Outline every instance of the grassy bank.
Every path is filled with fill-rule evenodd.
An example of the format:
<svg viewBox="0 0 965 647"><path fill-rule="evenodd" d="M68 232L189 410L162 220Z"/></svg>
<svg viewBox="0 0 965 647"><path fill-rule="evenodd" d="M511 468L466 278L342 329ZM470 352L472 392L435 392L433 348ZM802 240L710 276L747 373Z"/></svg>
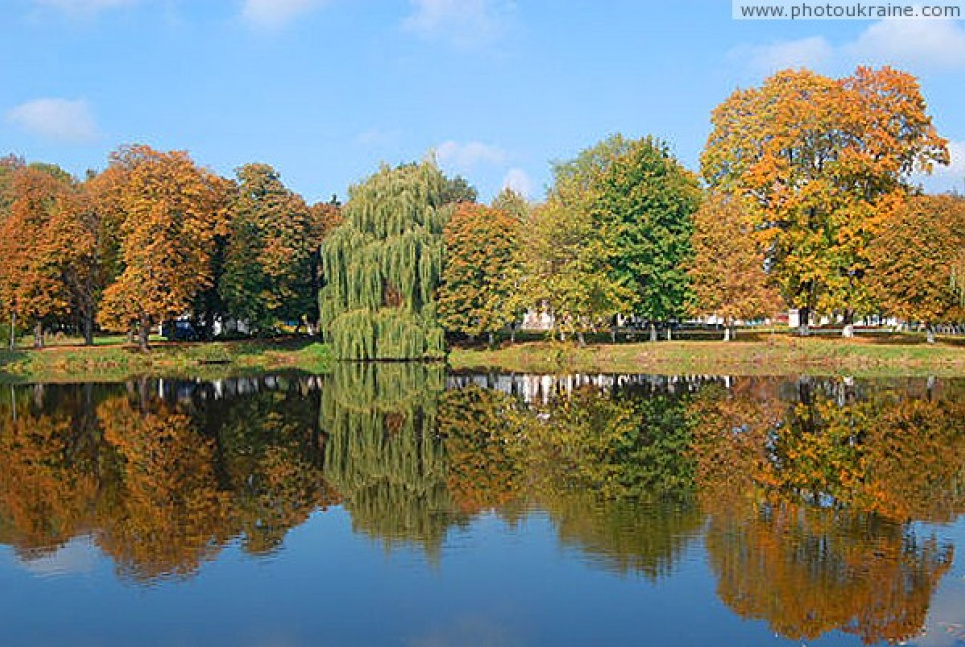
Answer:
<svg viewBox="0 0 965 647"><path fill-rule="evenodd" d="M534 341L503 346L495 350L480 348L453 348L448 359L451 368L458 370L493 370L540 373L577 372L760 375L799 374L834 374L862 376L916 376L965 377L965 340L946 339L934 345L925 344L921 338L909 335L880 336L873 339L809 338L767 334L748 336L733 342L709 341L670 341L579 346L569 343ZM89 348L65 340L41 350L0 351L0 381L28 382L115 381L141 375L211 379L273 371L298 371L317 374L329 371L332 361L326 346L301 338L204 343L156 342L146 354L116 338L104 340Z"/></svg>
<svg viewBox="0 0 965 647"><path fill-rule="evenodd" d="M122 380L132 376L145 375L168 377L217 378L271 371L296 370L311 373L321 373L328 370L330 362L327 346L303 339L253 340L205 343L189 343L157 342L146 352L117 340L99 340L98 345L87 347L70 343L54 344L40 350L26 349L14 351L0 351L0 380L57 382L83 380L100 381Z"/></svg>
<svg viewBox="0 0 965 647"><path fill-rule="evenodd" d="M763 375L792 374L833 374L865 376L931 375L949 377L965 377L965 340L943 340L936 344L926 344L914 336L883 336L873 339L801 338L784 335L762 335L731 342L713 341L680 341L607 345L591 345L581 348L573 344L554 342L534 342L502 347L498 349L454 349L450 355L450 365L457 370L494 370L543 373L558 371L624 373Z"/></svg>

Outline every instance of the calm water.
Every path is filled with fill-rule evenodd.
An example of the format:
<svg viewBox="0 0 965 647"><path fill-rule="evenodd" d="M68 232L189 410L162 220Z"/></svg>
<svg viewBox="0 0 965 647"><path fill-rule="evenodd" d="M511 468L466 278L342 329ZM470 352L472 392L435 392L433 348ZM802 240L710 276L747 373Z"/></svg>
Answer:
<svg viewBox="0 0 965 647"><path fill-rule="evenodd" d="M330 646L841 645L901 643L935 647L965 644L965 381L724 378L449 376L430 366L346 366L324 380L281 376L214 383L147 380L118 385L17 386L0 388L0 646Z"/></svg>

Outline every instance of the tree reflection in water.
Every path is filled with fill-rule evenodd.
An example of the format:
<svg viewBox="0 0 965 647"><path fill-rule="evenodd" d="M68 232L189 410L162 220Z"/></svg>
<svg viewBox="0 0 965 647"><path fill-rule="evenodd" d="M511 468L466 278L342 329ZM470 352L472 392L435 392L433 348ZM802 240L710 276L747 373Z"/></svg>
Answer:
<svg viewBox="0 0 965 647"><path fill-rule="evenodd" d="M673 574L686 548L701 534L721 599L741 616L767 621L776 632L793 639L812 639L837 628L869 642L906 640L921 631L934 590L951 565L952 547L939 541L920 522L951 522L965 512L965 399L957 382L855 383L849 380L685 379L632 376L554 380L491 376L485 379L447 378L439 364L343 364L326 378L266 378L209 383L143 381L123 386L10 387L0 402L0 539L27 561L49 554L76 536L87 536L113 559L121 575L139 582L190 576L231 542L258 556L278 549L288 531L325 506L343 503L356 530L390 547L417 546L434 562L441 560L448 532L490 511L512 524L530 514L547 515L562 543L584 555L594 566L655 581Z"/></svg>
<svg viewBox="0 0 965 647"><path fill-rule="evenodd" d="M321 470L322 440L318 429L317 406L299 406L306 401L295 382L277 390L258 388L229 404L216 399L210 389L189 388L189 398L161 397L159 383L144 381L124 389L86 385L11 390L11 398L0 401L0 541L11 544L28 559L51 553L75 536L88 535L115 563L120 575L146 583L160 578L189 576L235 538L251 553L264 553L278 544L287 530L303 522L312 511L337 501Z"/></svg>
<svg viewBox="0 0 965 647"><path fill-rule="evenodd" d="M694 457L697 463L698 488L709 522L705 539L710 561L719 578L719 597L742 616L767 620L775 631L792 639L813 639L834 628L858 635L866 642L907 640L922 630L934 589L951 564L952 550L912 521L948 521L963 513L962 485L965 474L965 412L961 398L940 398L929 392L915 398L903 389L877 389L861 398L845 383L816 384L802 379L797 397L783 403L768 392L768 382L741 379L733 390L705 389L691 406L695 425Z"/></svg>

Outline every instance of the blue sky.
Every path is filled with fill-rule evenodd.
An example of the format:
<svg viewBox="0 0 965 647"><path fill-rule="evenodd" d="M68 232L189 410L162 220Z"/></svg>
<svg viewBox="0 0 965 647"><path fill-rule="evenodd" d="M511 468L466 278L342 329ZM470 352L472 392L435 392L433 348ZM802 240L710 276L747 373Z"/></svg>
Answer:
<svg viewBox="0 0 965 647"><path fill-rule="evenodd" d="M60 164L75 174L106 166L108 153L122 143L145 143L160 149L188 149L196 161L226 175L248 161L275 165L288 185L312 201L347 195L347 187L376 170L380 162L396 163L420 159L433 148L444 170L466 176L487 200L507 182L537 200L543 196L552 160L565 160L615 131L634 137L652 134L668 141L685 166L695 168L709 129L709 112L738 86L756 85L777 68L806 66L832 76L846 75L857 65L893 65L917 75L939 132L951 141L952 167L925 181L930 190L962 189L965 178L965 21L735 21L729 0L623 1L533 0L0 0L0 151Z"/></svg>

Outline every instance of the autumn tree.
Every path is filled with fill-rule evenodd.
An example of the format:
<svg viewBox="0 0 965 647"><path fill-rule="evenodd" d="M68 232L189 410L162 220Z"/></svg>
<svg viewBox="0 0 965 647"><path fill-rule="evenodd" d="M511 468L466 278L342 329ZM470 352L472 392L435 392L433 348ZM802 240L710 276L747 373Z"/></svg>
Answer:
<svg viewBox="0 0 965 647"><path fill-rule="evenodd" d="M34 346L43 347L43 328L52 318L66 315L70 305L69 295L61 277L60 267L64 261L64 253L71 253L71 248L64 249L58 240L51 240L52 222L72 218L74 183L69 174L52 165L32 164L14 170L11 180L11 195L10 212L0 225L0 293L10 312L12 329L17 319L34 324Z"/></svg>
<svg viewBox="0 0 965 647"><path fill-rule="evenodd" d="M141 144L120 149L112 155L111 165L120 175L120 187L116 194L123 220L120 225L122 270L116 281L105 290L102 308L97 317L101 324L113 330L129 330L132 325L138 326L140 347L147 349L149 332L152 325L185 313L197 292L210 285L212 280L210 261L216 234L224 230L227 196L227 182L212 173L196 166L185 151L159 152Z"/></svg>
<svg viewBox="0 0 965 647"><path fill-rule="evenodd" d="M270 329L276 320L299 320L315 307L317 297L311 290L311 264L314 240L312 212L302 198L283 185L279 175L271 166L264 164L249 164L237 169L238 190L231 211L223 274L220 278L219 289L228 312L259 330Z"/></svg>
<svg viewBox="0 0 965 647"><path fill-rule="evenodd" d="M349 190L349 201L343 210L344 222L325 241L322 253L326 284L318 295L325 334L336 358L360 360L429 358L442 356L444 352L444 332L437 319L436 295L442 271L443 245L442 232L449 213L445 196L447 179L432 161L392 168L385 166L377 173Z"/></svg>
<svg viewBox="0 0 965 647"><path fill-rule="evenodd" d="M519 308L517 298L521 277L519 247L520 221L506 212L481 205L463 203L458 206L444 229L445 259L438 299L440 323L449 331L463 333L473 337L487 333L491 344L496 332L515 322Z"/></svg>
<svg viewBox="0 0 965 647"><path fill-rule="evenodd" d="M965 246L965 197L945 196L916 196L905 206L895 211L881 226L880 234L870 247L874 265L872 288L885 311L904 320L923 322L926 326L929 343L934 341L933 323L965 318L965 305L955 291L956 267Z"/></svg>
<svg viewBox="0 0 965 647"><path fill-rule="evenodd" d="M774 313L779 297L769 286L769 279L764 269L765 257L753 235L753 228L737 198L711 193L694 216L692 242L694 256L689 273L696 301L694 314L713 314L725 321L725 340L731 340L734 321L740 319L746 320Z"/></svg>
<svg viewBox="0 0 965 647"><path fill-rule="evenodd" d="M929 171L934 163L948 163L946 141L937 135L914 76L887 68L877 70L859 68L852 76L836 80L806 70L778 72L758 88L738 90L713 111L711 132L701 158L703 178L712 189L743 198L760 245L767 250L772 274L789 307L799 308L804 335L813 310L841 311L849 324L856 309L872 307L865 278L870 261L868 246L875 237L882 217L905 197L910 176L915 170Z"/></svg>

